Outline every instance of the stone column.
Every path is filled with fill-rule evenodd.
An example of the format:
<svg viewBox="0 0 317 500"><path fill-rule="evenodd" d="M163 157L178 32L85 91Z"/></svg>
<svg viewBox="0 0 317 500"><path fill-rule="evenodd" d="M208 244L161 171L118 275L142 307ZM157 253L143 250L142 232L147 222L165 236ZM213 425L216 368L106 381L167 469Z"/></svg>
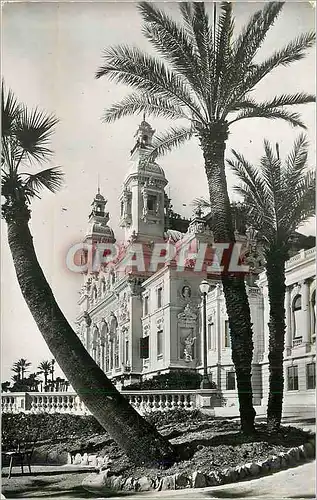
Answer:
<svg viewBox="0 0 317 500"><path fill-rule="evenodd" d="M105 370L105 345L103 341L101 344L101 368L104 372Z"/></svg>
<svg viewBox="0 0 317 500"><path fill-rule="evenodd" d="M269 350L269 328L268 324L270 319L270 313L269 315L270 307L268 293L268 288L266 284L264 287L263 285L263 309L264 321L263 325L264 331L264 357L267 358Z"/></svg>
<svg viewBox="0 0 317 500"><path fill-rule="evenodd" d="M291 291L289 287L286 287L285 300L285 318L286 324L285 343L286 355L291 355L290 351L292 347L292 329L291 318L292 314L291 307Z"/></svg>
<svg viewBox="0 0 317 500"><path fill-rule="evenodd" d="M86 350L89 352L90 338L90 326L86 326L85 343Z"/></svg>
<svg viewBox="0 0 317 500"><path fill-rule="evenodd" d="M310 315L309 292L309 282L305 281L301 283L302 311L301 309L302 319L303 330L302 335L302 340L304 344L308 344L310 341Z"/></svg>

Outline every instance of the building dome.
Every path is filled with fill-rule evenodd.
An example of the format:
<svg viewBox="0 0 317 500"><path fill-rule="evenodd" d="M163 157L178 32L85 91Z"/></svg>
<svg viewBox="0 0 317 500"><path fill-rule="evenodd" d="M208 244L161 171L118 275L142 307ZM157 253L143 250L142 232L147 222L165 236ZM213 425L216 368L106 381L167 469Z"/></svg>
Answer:
<svg viewBox="0 0 317 500"><path fill-rule="evenodd" d="M95 200L100 200L104 201L105 199L103 195L102 195L98 192L95 196Z"/></svg>

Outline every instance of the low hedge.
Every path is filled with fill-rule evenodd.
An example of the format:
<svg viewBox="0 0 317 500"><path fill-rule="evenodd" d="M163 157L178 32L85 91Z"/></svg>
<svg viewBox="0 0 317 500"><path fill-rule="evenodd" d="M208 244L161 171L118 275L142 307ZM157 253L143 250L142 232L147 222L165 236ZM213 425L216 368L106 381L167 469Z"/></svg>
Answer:
<svg viewBox="0 0 317 500"><path fill-rule="evenodd" d="M186 369L181 370L174 370L168 373L164 374L157 375L150 379L144 380L140 382L122 387L122 390L194 390L199 389L202 379L202 375L194 371ZM216 385L211 381L212 388L216 388Z"/></svg>
<svg viewBox="0 0 317 500"><path fill-rule="evenodd" d="M28 443L33 442L37 435L37 442L50 442L52 443L63 442L67 440L77 440L89 438L100 435L104 437L108 434L93 416L86 416L66 414L30 414L21 413L17 414L2 414L2 448L4 451L15 448L19 444ZM207 418L200 410L173 409L165 412L158 411L148 412L145 416L146 420L158 428L168 424L189 422L195 420L201 421Z"/></svg>
<svg viewBox="0 0 317 500"><path fill-rule="evenodd" d="M103 428L93 416L85 416L65 414L30 414L21 413L17 414L2 414L2 448L5 450L14 447L19 443L29 442L33 442L37 435L37 441L60 441L65 439L89 436L95 434L106 434Z"/></svg>

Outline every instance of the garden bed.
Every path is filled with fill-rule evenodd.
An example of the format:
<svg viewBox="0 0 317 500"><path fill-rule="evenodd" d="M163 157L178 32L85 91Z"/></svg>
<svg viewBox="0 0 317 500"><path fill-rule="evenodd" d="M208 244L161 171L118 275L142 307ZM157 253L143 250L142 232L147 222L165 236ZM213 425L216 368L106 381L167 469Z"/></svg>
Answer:
<svg viewBox="0 0 317 500"><path fill-rule="evenodd" d="M178 410L164 413L158 412L149 414L146 418L179 449L182 459L168 468L159 469L134 465L109 436L92 418L54 415L41 416L41 441L37 444L34 457L35 463L60 464L69 462L70 456L82 455L98 457L102 461L98 463L99 469L108 469L107 475L125 479L143 477L155 480L185 472L190 475L197 471L202 473L217 472L251 463L261 462L271 456L277 456L286 452L291 448L298 447L312 439L312 435L297 428L283 426L278 434L269 434L264 424L256 424L256 434L251 437L243 435L240 431L238 422L230 420L216 420L196 410L191 412ZM32 422L37 424L38 415L23 417L17 415L6 423L22 425L26 423L29 430L33 434ZM52 439L47 439L49 431ZM54 420L54 426L49 424ZM11 427L9 432L15 432Z"/></svg>

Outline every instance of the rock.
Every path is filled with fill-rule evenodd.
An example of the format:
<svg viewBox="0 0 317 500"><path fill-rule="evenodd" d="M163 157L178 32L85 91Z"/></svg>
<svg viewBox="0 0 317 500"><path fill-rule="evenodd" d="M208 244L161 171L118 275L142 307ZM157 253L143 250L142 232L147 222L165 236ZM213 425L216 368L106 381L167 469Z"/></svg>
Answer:
<svg viewBox="0 0 317 500"><path fill-rule="evenodd" d="M222 482L227 483L233 482L237 480L238 479L238 475L236 470L233 468L228 468L226 469L225 469L221 472Z"/></svg>
<svg viewBox="0 0 317 500"><path fill-rule="evenodd" d="M296 447L294 447L288 450L288 455L294 457L296 463L300 461L300 452L298 448Z"/></svg>
<svg viewBox="0 0 317 500"><path fill-rule="evenodd" d="M315 456L315 446L310 442L308 442L304 444L304 445L306 452L308 458L314 458Z"/></svg>
<svg viewBox="0 0 317 500"><path fill-rule="evenodd" d="M308 458L307 457L307 453L304 445L300 445L298 448L301 456L304 459Z"/></svg>
<svg viewBox="0 0 317 500"><path fill-rule="evenodd" d="M158 478L157 479L156 477L154 486L157 491L161 491L162 485L163 480Z"/></svg>
<svg viewBox="0 0 317 500"><path fill-rule="evenodd" d="M176 488L175 480L175 476L167 476L163 478L162 479L162 483L160 486L162 491L167 490L175 490Z"/></svg>
<svg viewBox="0 0 317 500"><path fill-rule="evenodd" d="M108 494L112 492L112 489L108 486L107 481L107 477L108 476L103 473L92 473L94 474L89 474L82 482L82 484L83 488L90 492L97 493L101 493Z"/></svg>
<svg viewBox="0 0 317 500"><path fill-rule="evenodd" d="M149 477L145 476L143 476L137 480L135 486L135 490L138 491L147 491L151 490L152 486L152 481Z"/></svg>
<svg viewBox="0 0 317 500"><path fill-rule="evenodd" d="M195 471L192 476L192 487L195 488L202 488L207 486L207 482L205 474L202 473L198 471Z"/></svg>
<svg viewBox="0 0 317 500"><path fill-rule="evenodd" d="M88 454L86 453L85 452L81 460L81 465L85 466L88 465L89 465L88 460Z"/></svg>
<svg viewBox="0 0 317 500"><path fill-rule="evenodd" d="M114 490L121 490L123 486L124 481L122 476L114 476L112 479L112 486Z"/></svg>
<svg viewBox="0 0 317 500"><path fill-rule="evenodd" d="M273 471L279 470L281 467L281 461L280 457L276 456L272 456L269 460L270 460L270 469Z"/></svg>
<svg viewBox="0 0 317 500"><path fill-rule="evenodd" d="M75 465L79 465L81 464L81 460L82 460L81 454L77 453L75 456L73 464Z"/></svg>
<svg viewBox="0 0 317 500"><path fill-rule="evenodd" d="M131 477L129 477L129 479L128 477L123 485L123 489L127 491L135 490L134 489L134 479Z"/></svg>
<svg viewBox="0 0 317 500"><path fill-rule="evenodd" d="M260 470L260 466L256 463L255 463L251 462L253 463L246 463L244 467L246 471L246 473L252 476L256 476L259 474Z"/></svg>
<svg viewBox="0 0 317 500"><path fill-rule="evenodd" d="M174 476L175 477L175 481L176 489L181 489L189 487L191 487L191 478L184 473L182 472L183 473L179 473Z"/></svg>
<svg viewBox="0 0 317 500"><path fill-rule="evenodd" d="M243 479L247 476L247 472L244 466L237 466L235 469L239 480L242 479Z"/></svg>
<svg viewBox="0 0 317 500"><path fill-rule="evenodd" d="M287 453L283 452L282 452L278 454L278 456L280 459L280 464L282 468L287 468L289 463L289 455Z"/></svg>
<svg viewBox="0 0 317 500"><path fill-rule="evenodd" d="M220 484L221 484L222 481L217 472L212 472L204 477L206 477L207 486L216 486Z"/></svg>
<svg viewBox="0 0 317 500"><path fill-rule="evenodd" d="M92 467L97 467L98 463L97 462L97 455L92 455L88 456L88 461L89 465L94 466Z"/></svg>

